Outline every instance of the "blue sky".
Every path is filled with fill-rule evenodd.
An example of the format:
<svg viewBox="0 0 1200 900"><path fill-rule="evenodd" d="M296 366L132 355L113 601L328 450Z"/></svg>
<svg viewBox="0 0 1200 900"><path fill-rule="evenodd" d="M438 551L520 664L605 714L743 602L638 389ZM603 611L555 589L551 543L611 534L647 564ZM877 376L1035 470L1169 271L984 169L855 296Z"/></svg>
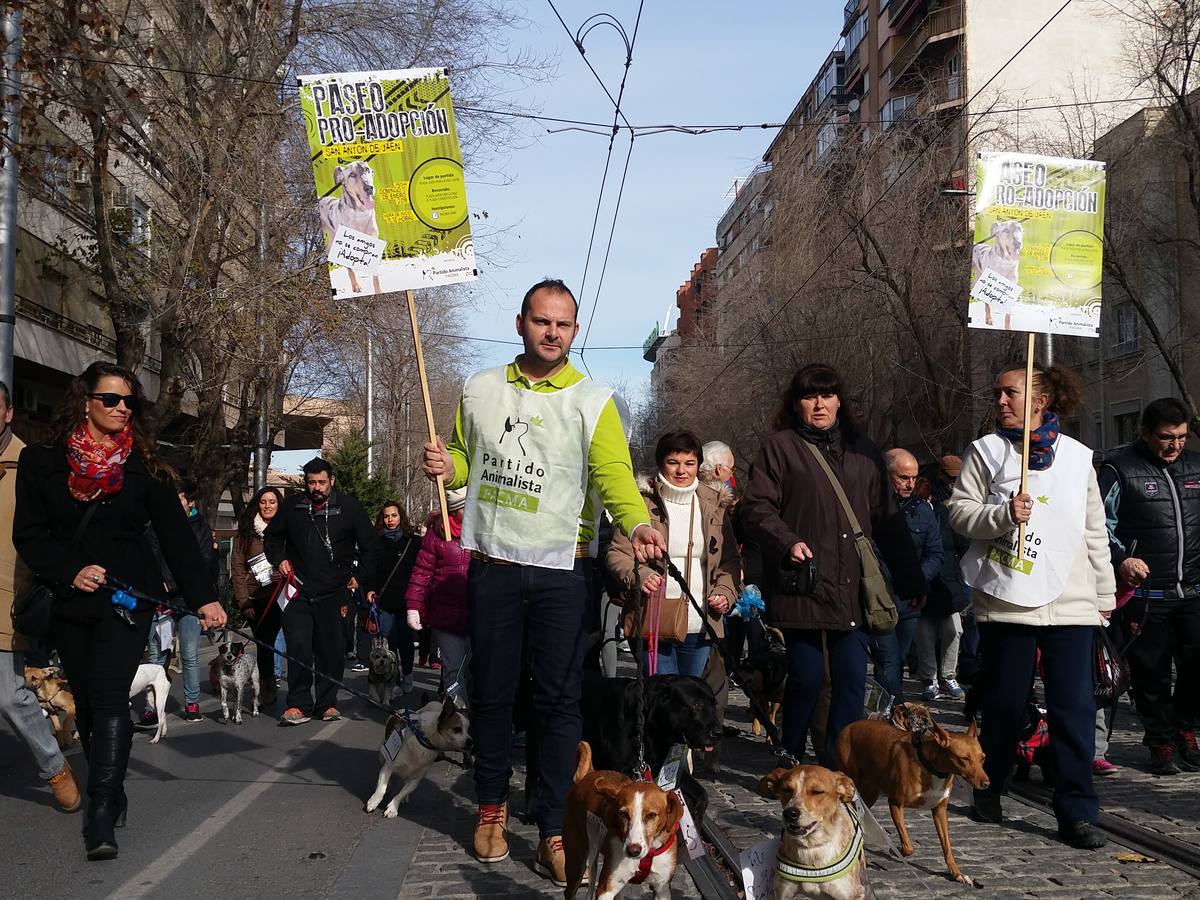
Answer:
<svg viewBox="0 0 1200 900"><path fill-rule="evenodd" d="M762 122L784 120L839 37L844 4L838 0L745 3L649 1L645 3L622 108L632 124ZM670 133L636 139L611 253L588 346L639 345L668 308L702 251L715 243L715 224L730 200L732 182L756 165L776 132L756 129L694 137ZM464 318L464 333L494 338L514 338L513 319L525 289L546 275L560 276L577 292L583 329L593 300L628 139L618 136L591 266L582 296L579 289L607 145L606 136L571 132L539 135L529 146L511 152L496 165L513 183L502 187L469 183L471 209L488 211L490 225L507 230L502 251L511 261L506 267L487 269L472 294L477 310ZM530 0L524 5L532 26L517 37L538 52L559 54L557 78L530 90L530 100L544 115L612 122L612 107L545 0ZM596 351L584 357L594 377L644 387L651 369L638 351ZM624 61L624 45L614 30L599 27L584 41L588 57L615 97ZM555 0L572 31L594 12L612 12L632 34L638 0ZM486 365L509 360L515 348L480 345Z"/></svg>

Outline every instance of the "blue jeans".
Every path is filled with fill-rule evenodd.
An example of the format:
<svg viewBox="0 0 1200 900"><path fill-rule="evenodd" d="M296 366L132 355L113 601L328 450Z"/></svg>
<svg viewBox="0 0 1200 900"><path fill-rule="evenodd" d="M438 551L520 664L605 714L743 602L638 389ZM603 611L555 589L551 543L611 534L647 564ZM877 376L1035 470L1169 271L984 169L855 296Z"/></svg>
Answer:
<svg viewBox="0 0 1200 900"><path fill-rule="evenodd" d="M828 664L830 680L830 706L826 732L826 747L814 749L822 765L828 765L834 758L833 750L837 736L844 727L862 718L865 698L865 671L867 659L867 634L859 629L845 632L789 629L784 632L788 659L788 678L785 690L782 734L785 747L797 760L802 758L812 715L820 692L825 670L825 656L822 646L823 634L828 653Z"/></svg>
<svg viewBox="0 0 1200 900"><path fill-rule="evenodd" d="M682 642L671 640L660 642L657 651L657 673L702 677L712 645L704 633L692 633ZM648 672L649 656L648 652L642 652L643 669Z"/></svg>
<svg viewBox="0 0 1200 900"><path fill-rule="evenodd" d="M159 647L156 630L158 622L163 618L173 617L179 642L180 661L182 670L184 704L197 704L200 697L200 680L199 641L201 630L199 619L195 616L167 613L162 615L156 615L152 624L150 643L152 650L148 655L151 663L165 666L169 658L171 647Z"/></svg>
<svg viewBox="0 0 1200 900"><path fill-rule="evenodd" d="M467 595L471 649L470 725L475 744L474 780L479 804L507 802L512 771L511 744L513 713L525 657L529 662L538 758L539 792L534 813L541 838L562 834L565 798L573 783L578 745L582 735L580 701L592 559L576 559L573 571L522 565L501 565L473 559L468 568Z"/></svg>
<svg viewBox="0 0 1200 900"><path fill-rule="evenodd" d="M285 673L285 661L282 655L287 652L285 637L281 627L277 634L274 645L276 653L274 657L274 673L277 678L283 678Z"/></svg>
<svg viewBox="0 0 1200 900"><path fill-rule="evenodd" d="M920 620L920 616L909 616L899 620L894 631L889 634L871 638L871 648L876 667L876 678L897 704L903 701L903 683L904 665Z"/></svg>

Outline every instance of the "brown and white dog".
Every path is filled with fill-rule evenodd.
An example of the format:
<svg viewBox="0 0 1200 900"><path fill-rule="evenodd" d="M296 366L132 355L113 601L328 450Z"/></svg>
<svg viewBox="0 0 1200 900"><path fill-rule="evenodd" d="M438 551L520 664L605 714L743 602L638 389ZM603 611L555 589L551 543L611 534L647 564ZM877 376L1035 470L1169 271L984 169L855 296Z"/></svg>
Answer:
<svg viewBox="0 0 1200 900"><path fill-rule="evenodd" d="M340 225L378 239L378 227L375 210L373 171L366 161L355 161L334 169L334 183L342 188L341 197L329 196L320 198L318 205L326 246L330 246ZM361 291L355 272L347 267L352 291L356 294ZM373 275L373 293L377 294L381 292L379 276Z"/></svg>
<svg viewBox="0 0 1200 900"><path fill-rule="evenodd" d="M384 817L396 818L401 803L405 802L444 751L470 751L472 744L467 716L456 708L452 699L448 697L444 702L433 700L411 715L407 722L399 713L390 716L385 729L384 743L380 751L381 766L375 791L367 801L365 807L367 814L375 811L384 798L393 774L399 775L404 784L384 810ZM397 729L404 729L399 750L391 761L385 751L388 740Z"/></svg>
<svg viewBox="0 0 1200 900"><path fill-rule="evenodd" d="M870 807L881 794L888 798L890 812L900 838L902 855L909 856L915 851L905 824L905 808L932 809L935 826L950 876L958 882L978 887L977 883L959 869L953 855L948 826L948 805L955 776L961 777L978 790L988 788L989 780L983 769L984 755L977 737L977 727L973 719L965 733L949 733L935 722L930 730L905 731L879 720L862 720L846 727L838 735L835 752L839 768L853 779L865 804Z"/></svg>
<svg viewBox="0 0 1200 900"><path fill-rule="evenodd" d="M827 898L831 900L867 900L874 897L867 878L863 831L853 810L855 785L847 776L816 765L802 765L789 769L777 768L759 781L762 794L781 803L784 823L774 880L774 897L778 900L791 900L796 897Z"/></svg>
<svg viewBox="0 0 1200 900"><path fill-rule="evenodd" d="M563 838L567 884L564 896L568 900L575 897L589 868L592 875L588 898L611 900L628 884L647 884L655 900L670 900L670 883L677 867L679 845L677 830L683 814L683 805L675 794L648 782L633 780L618 772L592 769L591 747L587 742L580 742L574 785L566 798Z"/></svg>
<svg viewBox="0 0 1200 900"><path fill-rule="evenodd" d="M55 668L42 668L26 666L24 672L27 687L35 693L41 706L49 721L54 735L60 749L66 749L73 745L78 739L75 733L76 708L72 691L61 671Z"/></svg>

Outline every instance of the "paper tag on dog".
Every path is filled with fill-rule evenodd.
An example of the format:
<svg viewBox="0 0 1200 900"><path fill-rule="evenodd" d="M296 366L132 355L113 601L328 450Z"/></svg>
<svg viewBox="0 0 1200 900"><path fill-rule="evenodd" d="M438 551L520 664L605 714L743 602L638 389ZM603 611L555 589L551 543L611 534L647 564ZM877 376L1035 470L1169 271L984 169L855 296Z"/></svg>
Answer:
<svg viewBox="0 0 1200 900"><path fill-rule="evenodd" d="M780 842L778 836L761 841L742 851L739 855L739 864L741 869L744 892L746 900L768 900L772 897L774 869L777 859Z"/></svg>
<svg viewBox="0 0 1200 900"><path fill-rule="evenodd" d="M328 261L332 264L341 265L356 272L374 274L378 272L387 242L342 225L338 228L329 246Z"/></svg>
<svg viewBox="0 0 1200 900"><path fill-rule="evenodd" d="M156 635L160 652L165 652L171 649L174 632L174 620L169 616L165 616L158 621L156 625Z"/></svg>
<svg viewBox="0 0 1200 900"><path fill-rule="evenodd" d="M679 823L680 837L691 859L695 859L704 856L707 852L701 840L701 836L691 815L681 791L676 789L675 793L683 807L683 813Z"/></svg>
<svg viewBox="0 0 1200 900"><path fill-rule="evenodd" d="M855 798L855 806L858 813L864 836L864 843L869 849L886 850L893 848L892 842L871 811L865 804L860 796L856 791Z"/></svg>
<svg viewBox="0 0 1200 900"><path fill-rule="evenodd" d="M389 764L395 761L400 751L407 728L402 726L394 730L388 738L382 748L382 752Z"/></svg>
<svg viewBox="0 0 1200 900"><path fill-rule="evenodd" d="M679 771L685 757L687 749L683 744L674 744L669 752L656 780L656 784L665 791L672 791L677 787Z"/></svg>

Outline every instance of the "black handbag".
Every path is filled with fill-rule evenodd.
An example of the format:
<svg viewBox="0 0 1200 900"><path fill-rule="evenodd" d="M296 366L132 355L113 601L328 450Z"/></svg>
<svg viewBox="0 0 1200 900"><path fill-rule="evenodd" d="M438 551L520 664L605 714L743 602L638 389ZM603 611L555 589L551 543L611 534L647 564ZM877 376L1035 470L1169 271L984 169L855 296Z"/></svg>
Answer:
<svg viewBox="0 0 1200 900"><path fill-rule="evenodd" d="M50 633L53 615L53 606L57 597L53 588L42 582L37 582L13 600L12 619L14 631L26 637L40 640L46 638ZM76 551L88 524L93 515L98 504L94 501L84 513L73 536L70 546L71 554Z"/></svg>
<svg viewBox="0 0 1200 900"><path fill-rule="evenodd" d="M812 594L816 585L816 560L811 558L799 563L786 558L780 567L776 588L778 593L791 596L802 596Z"/></svg>
<svg viewBox="0 0 1200 900"><path fill-rule="evenodd" d="M1098 708L1106 708L1115 706L1119 698L1129 686L1129 671L1123 656L1106 627L1096 625L1094 629L1093 650L1094 697Z"/></svg>

